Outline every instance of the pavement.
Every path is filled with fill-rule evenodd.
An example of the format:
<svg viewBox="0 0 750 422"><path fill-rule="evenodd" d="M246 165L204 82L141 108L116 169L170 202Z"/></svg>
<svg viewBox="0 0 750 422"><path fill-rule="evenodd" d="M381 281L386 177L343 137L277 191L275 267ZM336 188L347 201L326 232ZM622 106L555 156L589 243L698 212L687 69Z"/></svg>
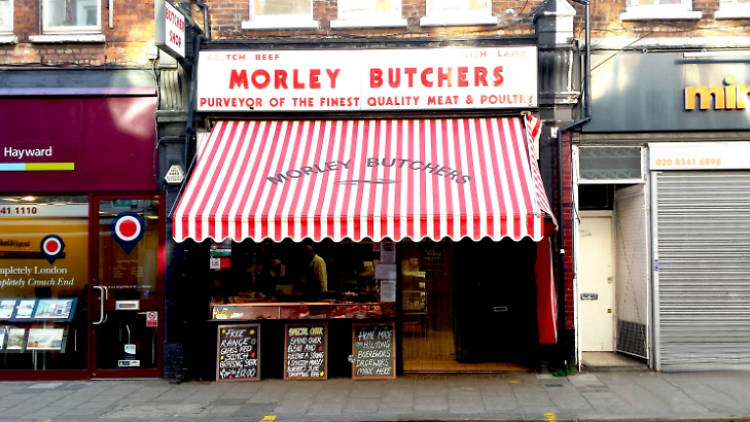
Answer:
<svg viewBox="0 0 750 422"><path fill-rule="evenodd" d="M324 381L286 381L279 379L222 383L203 381L191 381L175 384L163 379L128 380L0 382L0 421L33 421L37 422L88 421L124 422L129 421L293 421L297 422L314 421L346 422L363 421L604 421L750 421L750 374L741 372L660 373L650 371L617 371L575 374L563 377L534 373L513 373L486 375L460 375L400 376L394 380L356 380L335 378Z"/></svg>

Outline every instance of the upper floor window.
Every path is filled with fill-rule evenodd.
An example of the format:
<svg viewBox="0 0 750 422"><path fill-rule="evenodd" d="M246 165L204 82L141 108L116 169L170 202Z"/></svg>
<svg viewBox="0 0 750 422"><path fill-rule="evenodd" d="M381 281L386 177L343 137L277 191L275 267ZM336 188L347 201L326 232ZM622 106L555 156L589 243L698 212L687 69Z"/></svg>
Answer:
<svg viewBox="0 0 750 422"><path fill-rule="evenodd" d="M43 0L43 29L45 33L94 32L100 32L101 4L101 0Z"/></svg>
<svg viewBox="0 0 750 422"><path fill-rule="evenodd" d="M492 13L492 0L426 0L426 16L420 20L420 24L424 26L449 25L497 24L497 19Z"/></svg>
<svg viewBox="0 0 750 422"><path fill-rule="evenodd" d="M727 19L750 18L750 0L721 0L719 10L715 11L714 17L717 19Z"/></svg>
<svg viewBox="0 0 750 422"><path fill-rule="evenodd" d="M249 0L250 13L250 20L242 22L242 29L254 29L315 28L319 25L313 19L312 0Z"/></svg>
<svg viewBox="0 0 750 422"><path fill-rule="evenodd" d="M692 0L628 0L626 10L621 16L621 20L674 19L700 19L703 14L699 11L692 11Z"/></svg>
<svg viewBox="0 0 750 422"><path fill-rule="evenodd" d="M13 32L13 0L0 0L0 32Z"/></svg>
<svg viewBox="0 0 750 422"><path fill-rule="evenodd" d="M332 27L348 27L405 26L408 22L402 17L401 4L401 0L338 0L337 4L338 12L338 18L330 22Z"/></svg>

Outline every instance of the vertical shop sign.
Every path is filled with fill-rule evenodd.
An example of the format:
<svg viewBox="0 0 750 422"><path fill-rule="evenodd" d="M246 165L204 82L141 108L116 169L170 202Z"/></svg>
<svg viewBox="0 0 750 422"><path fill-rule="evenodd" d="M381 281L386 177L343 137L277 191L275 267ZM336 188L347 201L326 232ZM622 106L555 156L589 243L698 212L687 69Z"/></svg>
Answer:
<svg viewBox="0 0 750 422"><path fill-rule="evenodd" d="M395 323L365 323L359 324L353 323L352 352L352 379L396 378L395 365Z"/></svg>
<svg viewBox="0 0 750 422"><path fill-rule="evenodd" d="M327 346L328 326L326 322L319 324L285 324L285 331L284 379L297 379L324 380L328 378L327 367Z"/></svg>
<svg viewBox="0 0 750 422"><path fill-rule="evenodd" d="M241 381L250 380L254 381L260 379L260 324L244 324L242 325L220 325L217 329L217 352L216 381Z"/></svg>
<svg viewBox="0 0 750 422"><path fill-rule="evenodd" d="M155 45L176 58L185 58L185 32L186 20L182 13L168 2L164 0L156 0L154 5L155 9Z"/></svg>

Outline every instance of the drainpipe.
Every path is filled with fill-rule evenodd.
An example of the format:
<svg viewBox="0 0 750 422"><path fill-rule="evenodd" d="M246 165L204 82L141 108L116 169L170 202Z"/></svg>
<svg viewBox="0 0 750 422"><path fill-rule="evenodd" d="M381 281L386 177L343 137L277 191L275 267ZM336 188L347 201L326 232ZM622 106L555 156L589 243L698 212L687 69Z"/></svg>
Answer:
<svg viewBox="0 0 750 422"><path fill-rule="evenodd" d="M582 89L583 117L561 128L559 132L563 133L587 123L591 120L590 99L591 80L590 41L590 0L571 0L574 2L585 6L585 42L584 65L584 79ZM558 199L558 219L564 229L563 218L563 180L562 157L563 152L562 141L558 136L558 190L559 194ZM564 236L558 236L558 244L560 273L564 274L564 243ZM571 229L571 237L575 236ZM578 299L574 297L574 303ZM573 227L572 220L570 227ZM571 208L575 205L571 203ZM578 351L576 347L576 357Z"/></svg>
<svg viewBox="0 0 750 422"><path fill-rule="evenodd" d="M205 39L210 42L211 38L211 31L209 15L208 8L202 1L198 0L194 0L196 5L200 8L203 14L204 22L203 31L205 35Z"/></svg>
<svg viewBox="0 0 750 422"><path fill-rule="evenodd" d="M582 125L591 120L590 101L591 77L590 50L590 0L571 0L577 3L585 6L585 38L584 73L584 81L582 89L583 115L582 119L571 123L560 129L562 131L566 131Z"/></svg>

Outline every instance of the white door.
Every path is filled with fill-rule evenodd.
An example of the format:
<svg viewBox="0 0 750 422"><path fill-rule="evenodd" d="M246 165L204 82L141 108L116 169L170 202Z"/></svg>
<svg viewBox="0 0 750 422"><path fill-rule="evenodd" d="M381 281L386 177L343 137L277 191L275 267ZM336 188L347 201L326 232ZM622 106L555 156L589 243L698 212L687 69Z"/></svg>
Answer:
<svg viewBox="0 0 750 422"><path fill-rule="evenodd" d="M613 302L614 282L612 240L612 216L599 214L587 215L582 213L579 228L580 253L579 296L578 301L579 307L581 351L614 351L614 315Z"/></svg>

